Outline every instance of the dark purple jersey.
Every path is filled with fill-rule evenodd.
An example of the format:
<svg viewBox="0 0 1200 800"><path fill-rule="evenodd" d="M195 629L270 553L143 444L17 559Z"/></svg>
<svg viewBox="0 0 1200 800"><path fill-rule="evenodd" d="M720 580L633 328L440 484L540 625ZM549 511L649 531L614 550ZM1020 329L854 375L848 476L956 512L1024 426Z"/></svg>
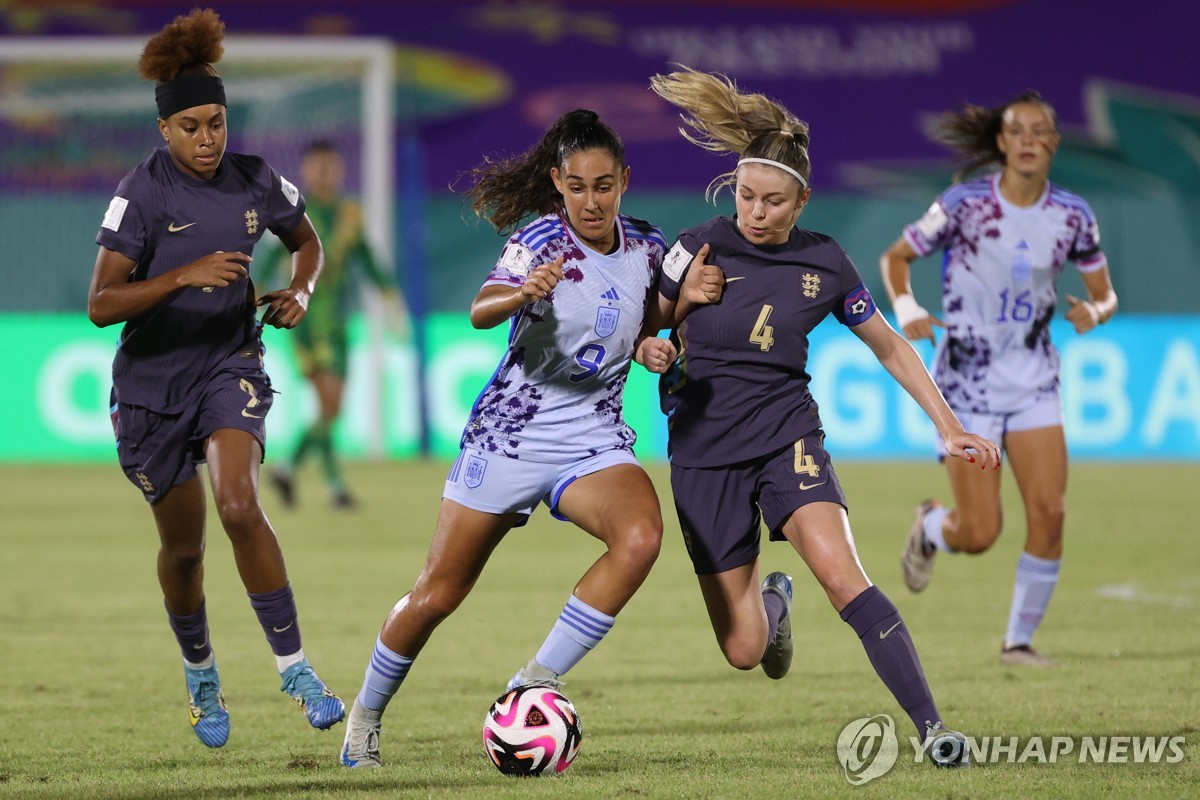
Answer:
<svg viewBox="0 0 1200 800"><path fill-rule="evenodd" d="M137 262L128 280L147 280L217 251L250 253L267 229L278 234L293 231L303 220L305 203L298 190L258 157L226 152L214 178L208 182L183 174L172 161L166 147L159 148L120 182L97 235L96 242ZM125 323L112 370L118 401L169 414L181 409L222 362L240 351L261 348L253 284L247 279L223 288L184 288L146 313Z"/></svg>
<svg viewBox="0 0 1200 800"><path fill-rule="evenodd" d="M710 246L708 262L722 268L726 282L721 302L694 308L677 331L681 353L676 365L660 382L664 408L669 416L669 447L672 463L687 467L717 467L743 462L788 446L821 427L817 406L808 389L810 377L806 370L809 332L831 313L848 327L863 323L875 313L875 305L851 259L831 237L793 227L787 243L770 246L753 245L741 235L733 218L720 216L682 233L665 260L660 288L664 296L675 300L692 256L706 243Z"/></svg>

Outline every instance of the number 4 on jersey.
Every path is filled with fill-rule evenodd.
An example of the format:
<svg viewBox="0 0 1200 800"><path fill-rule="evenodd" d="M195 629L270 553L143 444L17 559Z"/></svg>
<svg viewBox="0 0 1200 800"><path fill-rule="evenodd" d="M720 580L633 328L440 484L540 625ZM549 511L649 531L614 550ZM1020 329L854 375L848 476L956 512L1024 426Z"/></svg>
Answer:
<svg viewBox="0 0 1200 800"><path fill-rule="evenodd" d="M769 304L764 304L756 321L749 337L751 343L758 344L763 352L769 351L773 344L774 340L773 336L774 328L767 323L773 310L773 306Z"/></svg>

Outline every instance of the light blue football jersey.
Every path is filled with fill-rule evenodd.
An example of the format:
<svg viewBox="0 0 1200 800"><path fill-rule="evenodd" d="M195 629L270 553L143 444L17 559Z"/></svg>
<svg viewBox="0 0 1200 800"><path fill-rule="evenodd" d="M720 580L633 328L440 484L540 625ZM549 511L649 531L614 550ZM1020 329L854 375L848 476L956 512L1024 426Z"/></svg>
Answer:
<svg viewBox="0 0 1200 800"><path fill-rule="evenodd" d="M1097 271L1106 265L1095 214L1083 199L1049 182L1042 196L1028 208L1015 207L1002 196L999 187L1000 173L947 188L921 219L903 229L906 240L922 256L943 248L942 278L944 335L939 339L932 375L954 410L997 414L1017 412L1058 389L1060 356L1050 340L1049 327L1057 302L1056 284L1068 259L1082 272Z"/></svg>
<svg viewBox="0 0 1200 800"><path fill-rule="evenodd" d="M504 456L547 463L564 463L616 448L632 448L636 436L623 420L623 391L650 293L655 286L667 245L661 230L643 221L620 214L616 227L620 245L612 255L603 255L582 244L559 214L549 214L525 226L510 238L484 285L522 286L530 271L563 255L563 277L549 297L524 307L510 321L508 350L496 371L476 401L461 442Z"/></svg>

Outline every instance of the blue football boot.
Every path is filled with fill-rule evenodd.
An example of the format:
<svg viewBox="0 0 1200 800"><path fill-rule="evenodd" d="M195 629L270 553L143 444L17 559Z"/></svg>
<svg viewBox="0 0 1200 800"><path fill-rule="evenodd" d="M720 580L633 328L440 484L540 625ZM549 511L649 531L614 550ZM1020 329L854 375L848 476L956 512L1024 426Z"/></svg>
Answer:
<svg viewBox="0 0 1200 800"><path fill-rule="evenodd" d="M189 715L191 725L196 736L208 747L217 748L226 744L230 730L230 721L220 685L219 674L215 663L206 669L195 669L185 665L185 676L189 699Z"/></svg>
<svg viewBox="0 0 1200 800"><path fill-rule="evenodd" d="M305 659L288 668L282 675L282 683L281 690L293 698L305 712L309 722L313 727L323 731L343 720L345 713L344 704L320 679Z"/></svg>

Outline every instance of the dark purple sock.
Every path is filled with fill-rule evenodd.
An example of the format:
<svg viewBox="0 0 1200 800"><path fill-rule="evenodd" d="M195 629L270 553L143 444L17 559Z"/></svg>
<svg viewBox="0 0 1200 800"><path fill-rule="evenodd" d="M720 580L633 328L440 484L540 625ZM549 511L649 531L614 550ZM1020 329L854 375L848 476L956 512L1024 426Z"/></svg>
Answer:
<svg viewBox="0 0 1200 800"><path fill-rule="evenodd" d="M294 597L289 584L270 593L259 594L247 593L252 605L274 654L278 656L292 655L301 649L301 638Z"/></svg>
<svg viewBox="0 0 1200 800"><path fill-rule="evenodd" d="M854 630L862 642L872 666L912 721L920 737L924 739L927 727L941 720L932 697L915 648L905 625L897 609L878 587L872 586L860 594L843 609L841 616Z"/></svg>
<svg viewBox="0 0 1200 800"><path fill-rule="evenodd" d="M209 640L205 605L202 601L200 608L193 614L181 616L176 615L167 610L170 627L174 633L185 660L191 663L200 663L212 654L212 650Z"/></svg>
<svg viewBox="0 0 1200 800"><path fill-rule="evenodd" d="M786 604L779 594L773 591L763 592L763 598L768 624L769 637L768 638L768 648L786 612Z"/></svg>

